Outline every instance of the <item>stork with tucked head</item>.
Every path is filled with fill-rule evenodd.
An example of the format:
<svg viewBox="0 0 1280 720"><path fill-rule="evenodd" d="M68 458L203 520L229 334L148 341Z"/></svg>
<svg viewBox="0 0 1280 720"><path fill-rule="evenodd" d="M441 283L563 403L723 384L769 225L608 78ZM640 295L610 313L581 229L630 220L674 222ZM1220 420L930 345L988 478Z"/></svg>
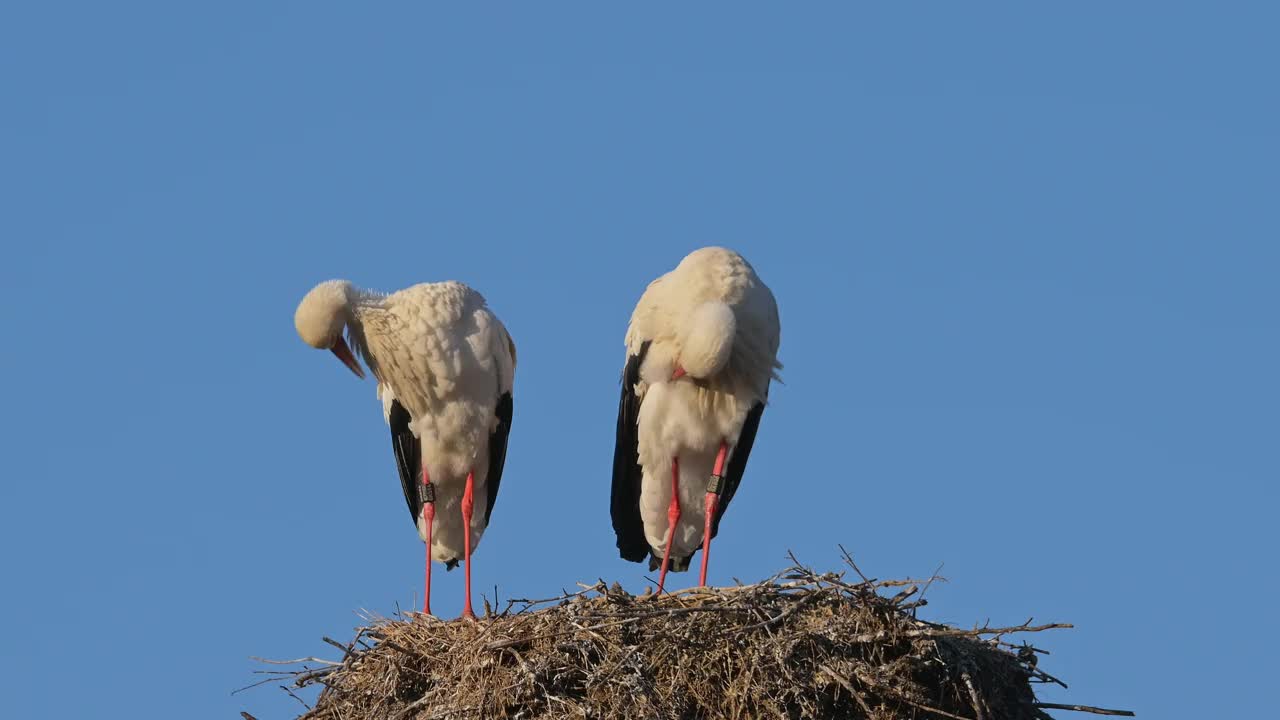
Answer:
<svg viewBox="0 0 1280 720"><path fill-rule="evenodd" d="M621 557L637 563L649 558L650 571L660 568L659 591L664 587L667 570L687 571L692 553L703 548L700 583L705 586L710 544L745 471L772 380L776 378L780 326L775 298L745 259L732 250L710 246L689 254L675 269L651 283L636 306L626 336L627 354L617 425L612 487L611 514Z"/></svg>
<svg viewBox="0 0 1280 720"><path fill-rule="evenodd" d="M378 383L377 390L392 437L392 444L407 505L426 547L424 612L430 613L432 559L451 569L464 559L466 578L464 617L474 617L471 601L471 555L488 525L502 475L512 418L515 347L507 331L478 292L457 281L421 284L387 295L362 290L341 279L319 284L302 299L294 318L299 337L314 348L331 350L356 376L364 377L357 355L365 361Z"/></svg>

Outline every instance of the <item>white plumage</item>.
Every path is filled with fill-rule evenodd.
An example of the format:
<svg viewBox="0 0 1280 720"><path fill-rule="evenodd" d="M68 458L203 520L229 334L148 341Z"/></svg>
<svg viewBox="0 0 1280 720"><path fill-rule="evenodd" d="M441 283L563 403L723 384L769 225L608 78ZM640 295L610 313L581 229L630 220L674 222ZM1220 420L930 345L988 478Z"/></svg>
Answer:
<svg viewBox="0 0 1280 720"><path fill-rule="evenodd" d="M775 298L742 256L730 250L712 247L692 252L673 270L651 283L636 306L626 337L629 372L634 367L634 377L625 379L620 414L614 476L614 522L623 556L638 561L646 549L654 562L665 554L668 534L673 457L679 460L679 517L670 552L673 568L680 571L704 541L703 503L720 443L728 445L728 467L737 471L723 501L726 505L740 478L755 430L753 423L741 449L738 442L753 409L757 423L771 382L776 376L780 328ZM637 499L645 546L643 551L625 516L638 479ZM639 467L639 477L627 466L630 451Z"/></svg>
<svg viewBox="0 0 1280 720"><path fill-rule="evenodd" d="M294 319L300 336L314 347L331 349L355 371L360 370L340 337L344 326L353 352L364 360L378 381L377 393L392 431L404 490L424 542L428 535L418 497L424 467L435 492L435 508L430 557L451 565L463 557L466 538L460 506L468 473L474 473L474 508L470 530L471 549L477 547L486 526L504 460L515 367L515 346L506 330L478 292L457 281L421 284L387 295L358 289L348 282L337 280L321 283L304 298ZM416 459L421 467L405 467Z"/></svg>
<svg viewBox="0 0 1280 720"><path fill-rule="evenodd" d="M516 350L510 336L479 293L460 282L419 284L381 298L366 294L367 300L354 306L358 323L348 327L352 344L378 379L378 393L388 420L393 401L398 400L411 416L410 429L418 440L430 478L437 486L437 510L432 552L434 560L443 562L461 557L463 549L461 517L457 509L467 473L474 470L476 502L471 532L473 551L484 533L488 507L488 443L498 423L494 407L499 398L513 389ZM419 520L419 535L425 540L426 533Z"/></svg>

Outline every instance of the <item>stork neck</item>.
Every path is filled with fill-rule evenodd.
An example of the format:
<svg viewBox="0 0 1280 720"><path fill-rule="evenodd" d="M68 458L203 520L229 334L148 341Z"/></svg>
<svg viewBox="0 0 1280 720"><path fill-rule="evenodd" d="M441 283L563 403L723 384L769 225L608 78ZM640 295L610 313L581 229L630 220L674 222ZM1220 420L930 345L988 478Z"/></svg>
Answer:
<svg viewBox="0 0 1280 720"><path fill-rule="evenodd" d="M351 286L348 291L348 304L347 339L352 351L362 358L377 376L377 365L375 360L369 352L365 329L365 321L370 313L382 310L385 295Z"/></svg>
<svg viewBox="0 0 1280 720"><path fill-rule="evenodd" d="M347 292L347 302L354 315L361 310L372 307L381 308L386 297L386 294L375 291L363 289L353 285L348 287Z"/></svg>

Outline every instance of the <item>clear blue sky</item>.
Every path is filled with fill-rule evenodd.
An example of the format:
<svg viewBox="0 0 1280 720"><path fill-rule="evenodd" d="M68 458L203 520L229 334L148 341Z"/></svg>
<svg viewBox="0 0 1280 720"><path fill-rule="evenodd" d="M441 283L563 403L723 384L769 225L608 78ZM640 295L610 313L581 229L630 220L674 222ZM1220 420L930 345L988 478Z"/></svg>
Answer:
<svg viewBox="0 0 1280 720"><path fill-rule="evenodd" d="M1278 634L1265 615L1279 590L1274 571L1280 348L1278 333L1280 127L1274 5L1159 3L881 7L809 4L788 12L748 3L601 10L595 3L461 9L436 3L8 3L0 13L0 184L4 339L0 538L3 566L0 690L8 716L282 717L302 708L273 688L230 697L256 667L246 657L333 654L319 636L349 637L360 607L388 614L417 600L422 549L406 516L374 388L296 338L291 314L306 289L333 276L382 290L453 277L482 289L520 344L514 427L503 491L476 563L476 590L534 597L599 576L641 589L644 569L618 560L606 508L624 324L644 285L699 245L725 244L743 251L775 291L781 307L786 385L775 387L746 480L715 548L713 580L755 579L783 566L785 551L830 568L843 542L874 575L926 575L942 562L951 584L932 588L928 617L962 624L1073 621L1079 629L1044 637L1049 669L1072 684L1046 698L1127 707L1149 718L1233 717L1256 712ZM438 574L439 610L459 610L462 573Z"/></svg>

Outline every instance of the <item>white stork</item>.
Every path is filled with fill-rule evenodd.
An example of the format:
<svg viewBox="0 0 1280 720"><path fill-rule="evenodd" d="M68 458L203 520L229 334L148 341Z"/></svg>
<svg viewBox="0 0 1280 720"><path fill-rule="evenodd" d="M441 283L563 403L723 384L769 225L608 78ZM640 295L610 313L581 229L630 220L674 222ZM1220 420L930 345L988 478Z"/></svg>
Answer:
<svg viewBox="0 0 1280 720"><path fill-rule="evenodd" d="M355 355L363 358L377 380L405 498L421 539L427 544L424 612L430 613L431 563L433 559L453 569L461 557L466 563L465 617L474 617L471 602L471 556L489 522L503 470L512 418L515 347L509 334L478 292L457 281L421 284L387 295L362 290L343 280L332 280L317 285L303 298L295 314L295 326L302 339L314 348L330 350L359 377L365 377Z"/></svg>
<svg viewBox="0 0 1280 720"><path fill-rule="evenodd" d="M711 246L692 252L674 270L651 282L635 308L626 337L628 357L623 374L613 469L611 513L621 557L637 563L649 557L650 571L660 567L659 592L663 589L667 570L687 571L691 555L703 547L700 584L705 586L710 542L741 480L765 404L771 379L777 379L780 326L775 298L745 259L732 250Z"/></svg>

